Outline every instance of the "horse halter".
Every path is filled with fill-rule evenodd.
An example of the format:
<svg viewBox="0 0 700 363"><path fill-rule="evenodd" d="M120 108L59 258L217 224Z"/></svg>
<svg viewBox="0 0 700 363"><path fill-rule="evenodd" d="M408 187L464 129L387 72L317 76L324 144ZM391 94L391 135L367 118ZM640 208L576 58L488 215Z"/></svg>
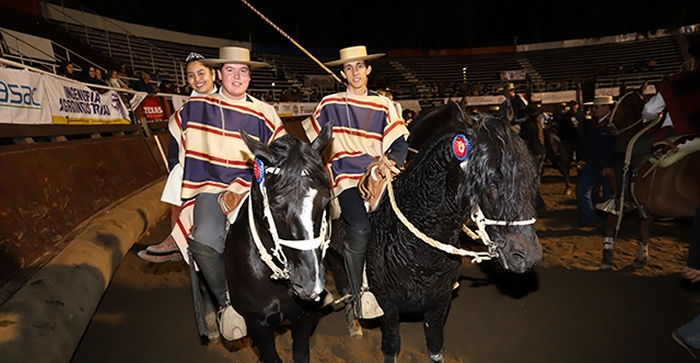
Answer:
<svg viewBox="0 0 700 363"><path fill-rule="evenodd" d="M492 220L485 217L479 205L477 205L475 211L472 215L471 218L477 225L478 230L474 234L467 226L463 226L463 231L474 239L479 239L489 248L489 258L498 258L499 256L498 250L500 249L498 245L491 240L485 227L489 225L510 226L520 226L531 225L536 222L535 217L527 220L513 221ZM505 265L506 270L508 267L507 262L504 258L502 261Z"/></svg>
<svg viewBox="0 0 700 363"><path fill-rule="evenodd" d="M629 130L635 127L644 121L641 117L636 121L628 126L621 129L618 129L614 122L614 118L619 107L614 107L613 111L607 126L609 127L610 133L614 136L618 136L624 132ZM631 94L637 93L633 91L624 95L616 104L620 104L624 98L625 98ZM638 96L641 97L641 95Z"/></svg>
<svg viewBox="0 0 700 363"><path fill-rule="evenodd" d="M263 219L268 221L268 231L275 245L271 250L272 254L270 254L262 243L258 231L253 215L252 198L248 201L248 218L250 231L259 253L261 259L273 272L271 278L275 280L282 279L290 279L290 272L286 256L282 250L282 246L300 250L313 250L321 248L322 259L325 255L325 252L329 245L330 239L329 223L326 210L324 210L320 229L318 237L304 240L288 240L280 238L276 226L270 207L266 188L264 182L264 177L258 179L258 183L263 200ZM281 169L273 167L269 167L260 170L260 174L281 174ZM278 266L273 259L274 257L281 263L282 267ZM302 171L302 175L307 175L306 171ZM261 165L262 163L259 164L256 158L256 165Z"/></svg>

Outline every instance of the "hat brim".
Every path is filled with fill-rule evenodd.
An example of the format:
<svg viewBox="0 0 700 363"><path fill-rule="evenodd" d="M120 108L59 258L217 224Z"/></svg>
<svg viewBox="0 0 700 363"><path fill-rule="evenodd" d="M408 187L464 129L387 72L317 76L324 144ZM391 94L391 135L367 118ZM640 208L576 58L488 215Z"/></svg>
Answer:
<svg viewBox="0 0 700 363"><path fill-rule="evenodd" d="M251 69L255 69L267 67L271 65L264 62L248 61L244 61L232 59L201 59L200 61L207 66L214 67L229 63L242 64L248 65Z"/></svg>
<svg viewBox="0 0 700 363"><path fill-rule="evenodd" d="M364 56L357 57L353 57L345 59L336 60L324 63L324 65L331 67L337 66L350 62L352 62L364 60L372 60L377 59L386 55L385 53L380 53L376 54L372 54Z"/></svg>
<svg viewBox="0 0 700 363"><path fill-rule="evenodd" d="M586 102L582 104L585 106L589 106L598 105L602 106L607 105L612 105L616 102L604 103Z"/></svg>

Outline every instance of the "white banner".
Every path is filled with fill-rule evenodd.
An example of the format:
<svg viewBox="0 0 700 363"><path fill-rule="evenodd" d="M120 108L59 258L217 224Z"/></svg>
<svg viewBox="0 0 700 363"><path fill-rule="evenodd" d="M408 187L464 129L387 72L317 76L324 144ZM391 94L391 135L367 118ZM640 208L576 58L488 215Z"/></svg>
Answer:
<svg viewBox="0 0 700 363"><path fill-rule="evenodd" d="M117 92L111 90L101 94L81 84L67 81L48 76L43 76L43 84L45 89L53 123L58 124L130 124L128 112Z"/></svg>
<svg viewBox="0 0 700 363"><path fill-rule="evenodd" d="M19 124L50 124L51 120L48 106L45 98L45 94L41 80L42 76L40 74L22 70L4 68L0 68L0 123Z"/></svg>

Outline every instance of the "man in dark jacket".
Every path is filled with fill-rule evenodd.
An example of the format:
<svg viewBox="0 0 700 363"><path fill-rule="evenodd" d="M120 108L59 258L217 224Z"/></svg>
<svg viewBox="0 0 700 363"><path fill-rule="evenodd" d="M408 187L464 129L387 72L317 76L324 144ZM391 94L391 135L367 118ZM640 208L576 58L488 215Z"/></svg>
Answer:
<svg viewBox="0 0 700 363"><path fill-rule="evenodd" d="M570 173L571 163L574 159L574 153L579 153L584 135L584 129L585 117L583 113L580 109L577 101L573 100L568 103L569 110L560 117L557 129L558 135L561 141L560 157L558 163L559 170L564 177L565 183L565 194L570 194Z"/></svg>
<svg viewBox="0 0 700 363"><path fill-rule="evenodd" d="M596 227L597 223L595 215L594 205L598 200L597 190L602 185L604 201L612 196L612 191L610 183L610 176L612 171L616 139L611 135L607 125L611 116L614 102L611 96L596 96L593 102L586 104L593 106L593 116L591 120L587 121L584 126L585 134L577 165L579 176L576 188L577 201L580 219L579 227Z"/></svg>

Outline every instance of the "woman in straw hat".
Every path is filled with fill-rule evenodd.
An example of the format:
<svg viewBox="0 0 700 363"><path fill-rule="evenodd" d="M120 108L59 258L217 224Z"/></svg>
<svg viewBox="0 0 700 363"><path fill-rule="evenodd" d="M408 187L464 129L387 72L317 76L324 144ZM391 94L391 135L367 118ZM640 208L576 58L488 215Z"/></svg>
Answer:
<svg viewBox="0 0 700 363"><path fill-rule="evenodd" d="M384 315L368 287L362 288L362 277L365 260L365 253L370 236L371 226L364 203L357 186L368 165L379 160L390 165L402 165L408 152L407 137L409 132L391 100L367 89L368 77L372 70L367 61L381 57L385 54L368 54L364 45L340 49L340 59L325 63L329 67L341 66L340 74L348 82L346 91L324 97L310 118L306 119L303 124L309 140L314 140L323 126L333 119L335 131L328 155L334 191L340 205L342 216L346 223L345 246L344 255L356 316L365 319Z"/></svg>
<svg viewBox="0 0 700 363"><path fill-rule="evenodd" d="M201 63L212 68L217 68L217 74L222 83L218 94L191 97L177 112L170 126L177 128L173 134L182 135L177 139L179 164L183 166L183 174L180 198L186 202L172 234L179 246L187 245L219 307L218 322L221 335L228 340L241 339L246 333L245 321L234 310L229 303L224 264L224 243L227 218L232 218L238 207L228 203L232 200L239 200L248 192L253 174L248 162L250 156L238 130L243 129L262 142L268 144L286 132L280 119L273 107L246 94L251 78L251 69L266 67L266 63L251 61L249 49L230 46L219 48L219 59L200 59ZM219 159L226 162L211 162Z"/></svg>

